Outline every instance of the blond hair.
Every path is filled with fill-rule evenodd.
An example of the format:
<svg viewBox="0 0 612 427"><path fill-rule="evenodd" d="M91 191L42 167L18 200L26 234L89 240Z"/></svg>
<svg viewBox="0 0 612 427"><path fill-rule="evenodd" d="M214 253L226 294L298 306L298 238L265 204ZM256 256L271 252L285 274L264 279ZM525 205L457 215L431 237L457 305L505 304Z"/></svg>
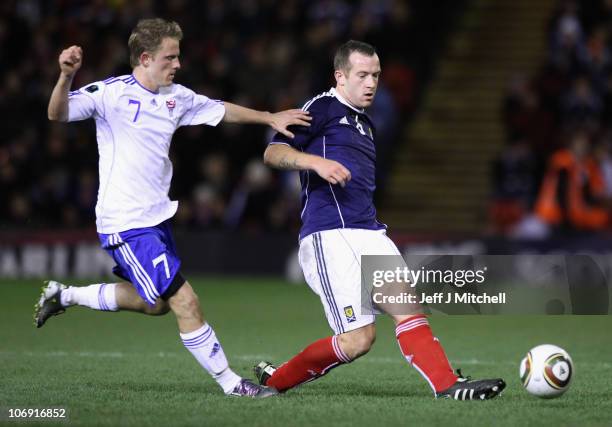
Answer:
<svg viewBox="0 0 612 427"><path fill-rule="evenodd" d="M140 55L146 51L155 54L160 47L164 38L172 38L181 41L183 34L180 27L175 21L168 21L158 18L152 19L143 19L139 21L129 37L128 44L130 55L130 65L134 67L140 64Z"/></svg>

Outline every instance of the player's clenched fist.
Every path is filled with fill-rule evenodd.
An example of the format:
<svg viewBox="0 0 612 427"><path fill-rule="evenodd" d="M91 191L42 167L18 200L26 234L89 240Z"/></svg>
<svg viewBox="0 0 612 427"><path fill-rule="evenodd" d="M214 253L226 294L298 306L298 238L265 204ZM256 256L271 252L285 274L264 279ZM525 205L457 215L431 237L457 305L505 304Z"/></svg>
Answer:
<svg viewBox="0 0 612 427"><path fill-rule="evenodd" d="M72 77L81 66L83 53L82 48L79 46L74 45L62 51L59 57L59 62L60 68L62 73L68 77Z"/></svg>
<svg viewBox="0 0 612 427"><path fill-rule="evenodd" d="M320 158L314 166L314 170L319 176L332 184L338 184L344 187L351 178L351 174L349 170L340 163L329 159Z"/></svg>

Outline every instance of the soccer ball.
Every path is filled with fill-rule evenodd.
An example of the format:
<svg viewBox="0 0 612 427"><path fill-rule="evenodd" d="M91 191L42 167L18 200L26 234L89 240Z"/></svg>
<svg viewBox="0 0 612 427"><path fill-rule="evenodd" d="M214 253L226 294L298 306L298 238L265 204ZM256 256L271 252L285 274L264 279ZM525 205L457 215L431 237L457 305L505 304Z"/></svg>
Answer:
<svg viewBox="0 0 612 427"><path fill-rule="evenodd" d="M557 397L564 393L569 387L572 377L574 369L572 360L568 353L558 346L548 344L544 344L532 348L523 359L520 364L520 378L525 389L531 394L543 398L552 398Z"/></svg>

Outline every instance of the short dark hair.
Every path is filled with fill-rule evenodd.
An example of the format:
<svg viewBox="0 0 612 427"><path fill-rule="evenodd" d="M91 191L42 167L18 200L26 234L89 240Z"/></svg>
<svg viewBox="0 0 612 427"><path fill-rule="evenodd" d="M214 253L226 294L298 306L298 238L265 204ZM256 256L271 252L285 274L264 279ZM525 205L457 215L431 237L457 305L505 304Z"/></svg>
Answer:
<svg viewBox="0 0 612 427"><path fill-rule="evenodd" d="M164 38L172 38L181 41L183 34L180 25L173 21L168 21L158 18L152 19L141 19L137 24L130 36L128 41L128 45L130 52L130 63L133 68L140 64L140 55L146 51L154 53L159 49Z"/></svg>
<svg viewBox="0 0 612 427"><path fill-rule="evenodd" d="M354 40L350 40L338 48L335 54L334 61L334 70L350 71L350 65L349 57L353 52L357 52L367 56L372 56L376 54L375 48L371 45L364 42Z"/></svg>

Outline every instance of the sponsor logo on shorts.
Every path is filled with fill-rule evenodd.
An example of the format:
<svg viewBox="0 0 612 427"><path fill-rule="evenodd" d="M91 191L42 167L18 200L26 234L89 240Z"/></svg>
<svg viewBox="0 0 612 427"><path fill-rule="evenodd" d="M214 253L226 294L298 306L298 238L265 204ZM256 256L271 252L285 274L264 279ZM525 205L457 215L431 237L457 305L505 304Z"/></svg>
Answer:
<svg viewBox="0 0 612 427"><path fill-rule="evenodd" d="M356 318L353 307L351 306L348 306L344 307L344 313L346 317L348 323L350 323L356 321Z"/></svg>

